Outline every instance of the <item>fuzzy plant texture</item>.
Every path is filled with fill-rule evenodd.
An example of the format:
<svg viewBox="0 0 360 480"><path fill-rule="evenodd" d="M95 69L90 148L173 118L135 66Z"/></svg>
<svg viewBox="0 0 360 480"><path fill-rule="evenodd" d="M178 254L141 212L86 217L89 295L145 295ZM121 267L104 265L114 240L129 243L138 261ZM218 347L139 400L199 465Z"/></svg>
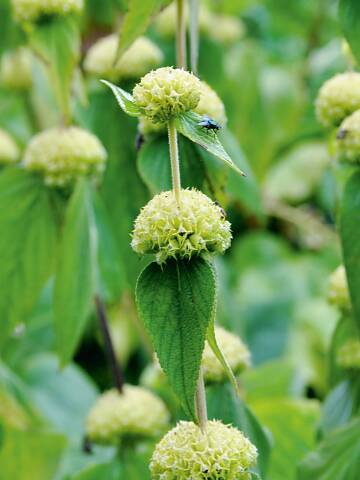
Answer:
<svg viewBox="0 0 360 480"><path fill-rule="evenodd" d="M84 0L11 0L15 20L22 23L36 22L41 16L47 16L58 15L63 16L72 13L79 13L83 10L84 4Z"/></svg>
<svg viewBox="0 0 360 480"><path fill-rule="evenodd" d="M14 163L18 161L20 153L18 148L12 136L2 129L0 129L0 165L4 165Z"/></svg>
<svg viewBox="0 0 360 480"><path fill-rule="evenodd" d="M161 50L150 40L145 37L139 37L121 57L116 61L116 55L118 44L118 34L112 34L98 40L88 51L84 63L84 67L87 73L94 76L104 78L112 81L116 81L127 78L139 78L162 63L163 57Z"/></svg>
<svg viewBox="0 0 360 480"><path fill-rule="evenodd" d="M235 375L240 373L250 365L250 353L247 347L238 336L231 333L220 327L216 327L215 332L216 339L219 347ZM219 361L216 357L208 343L206 342L202 357L202 365L204 377L206 383L217 383L225 381L227 377L225 370Z"/></svg>
<svg viewBox="0 0 360 480"><path fill-rule="evenodd" d="M106 392L101 395L91 410L87 418L86 425L86 433L88 438L95 443L107 445L116 445L120 443L122 439L135 437L142 438L151 438L156 437L165 431L169 422L169 414L163 401L152 393L140 387L125 384L122 395L117 390L113 389Z"/></svg>
<svg viewBox="0 0 360 480"><path fill-rule="evenodd" d="M20 47L15 50L4 54L1 61L0 74L0 82L2 86L8 89L20 91L29 89L32 84L31 59L32 59L30 50L24 47Z"/></svg>
<svg viewBox="0 0 360 480"><path fill-rule="evenodd" d="M251 480L249 469L255 465L257 460L257 449L240 431L219 421L207 421L206 432L202 433L198 426L191 422L180 421L175 428L166 434L156 447L151 460L150 469L153 480Z"/></svg>
<svg viewBox="0 0 360 480"><path fill-rule="evenodd" d="M44 180L47 185L52 186L61 187L70 185L80 176L92 176L97 177L104 171L107 155L103 146L96 136L89 132L80 128L72 126L73 127L55 128L49 129L42 132L33 137L26 149L23 160L23 165L27 170L38 172L44 176Z"/></svg>
<svg viewBox="0 0 360 480"><path fill-rule="evenodd" d="M360 341L357 339L351 339L346 342L338 349L336 357L337 364L343 368L348 369L360 369Z"/></svg>
<svg viewBox="0 0 360 480"><path fill-rule="evenodd" d="M164 123L175 117L195 108L199 102L201 91L201 84L199 79L193 74L182 69L175 69L171 67L163 67L146 74L134 88L133 95L135 103L140 110L142 114L155 123Z"/></svg>
<svg viewBox="0 0 360 480"><path fill-rule="evenodd" d="M342 160L355 163L360 163L360 110L357 110L352 114L344 119L339 128L337 135L337 140L336 140L338 151Z"/></svg>
<svg viewBox="0 0 360 480"><path fill-rule="evenodd" d="M356 72L345 72L347 73L338 74L327 81L321 87L315 104L317 117L321 124L326 127L333 127L337 126L349 115L360 108L360 73Z"/></svg>
<svg viewBox="0 0 360 480"><path fill-rule="evenodd" d="M168 191L158 194L143 207L135 222L131 245L134 251L140 255L149 254L155 254L157 263L162 264L169 258L180 259L189 259L194 256L206 253L210 254L223 253L230 245L232 237L230 227L230 223L226 220L222 209L203 193L194 189L190 190L182 189L180 195L180 201L178 205L173 191Z"/></svg>
<svg viewBox="0 0 360 480"><path fill-rule="evenodd" d="M328 290L327 295L329 303L335 306L341 310L346 311L351 308L351 302L349 294L348 286L345 269L343 265L340 265L330 276L328 286Z"/></svg>

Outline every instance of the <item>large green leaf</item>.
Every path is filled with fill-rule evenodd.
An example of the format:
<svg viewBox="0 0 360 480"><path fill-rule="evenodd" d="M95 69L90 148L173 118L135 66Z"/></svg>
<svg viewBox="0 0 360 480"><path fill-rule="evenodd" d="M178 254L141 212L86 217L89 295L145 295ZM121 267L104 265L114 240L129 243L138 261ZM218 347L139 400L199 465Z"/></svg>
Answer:
<svg viewBox="0 0 360 480"><path fill-rule="evenodd" d="M360 226L359 218L360 212L360 172L356 172L346 183L344 192L341 203L340 216L340 231L343 254L350 294L356 323L360 333L360 297L359 293L360 287Z"/></svg>
<svg viewBox="0 0 360 480"><path fill-rule="evenodd" d="M40 179L23 171L15 169L7 169L0 176L0 281L1 287L0 306L1 342L5 340L8 332L16 322L25 322L28 315L33 307L53 269L54 264L57 230L52 202L54 198L51 193L42 183Z"/></svg>
<svg viewBox="0 0 360 480"><path fill-rule="evenodd" d="M360 469L360 418L356 418L350 423L342 427L327 435L315 451L309 453L299 468L298 480L358 480Z"/></svg>
<svg viewBox="0 0 360 480"><path fill-rule="evenodd" d="M339 17L342 29L346 38L350 45L352 51L356 58L359 63L360 61L360 40L359 36L360 20L360 3L356 0L340 0L339 7Z"/></svg>
<svg viewBox="0 0 360 480"><path fill-rule="evenodd" d="M140 109L137 107L131 94L119 87L106 80L100 80L110 88L114 95L121 109L128 115L138 117L141 113Z"/></svg>
<svg viewBox="0 0 360 480"><path fill-rule="evenodd" d="M216 284L213 268L209 263L200 258L195 258L189 261L168 261L166 265L161 267L156 263L151 263L142 273L139 278L136 291L138 309L152 340L161 365L168 377L170 384L180 399L186 414L195 419L194 397L206 335L209 324L213 317L216 295Z"/></svg>

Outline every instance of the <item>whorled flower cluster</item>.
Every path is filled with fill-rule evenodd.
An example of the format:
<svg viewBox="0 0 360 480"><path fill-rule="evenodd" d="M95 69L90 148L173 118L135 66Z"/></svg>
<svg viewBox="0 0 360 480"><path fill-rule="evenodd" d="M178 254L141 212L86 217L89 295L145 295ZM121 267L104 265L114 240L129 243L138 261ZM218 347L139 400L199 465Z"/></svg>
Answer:
<svg viewBox="0 0 360 480"><path fill-rule="evenodd" d="M66 186L72 183L80 176L98 176L104 171L107 155L103 146L96 136L89 132L80 128L72 126L73 127L55 128L49 129L42 132L33 137L26 149L23 160L24 167L30 171L38 172L44 176L45 183L50 186Z"/></svg>
<svg viewBox="0 0 360 480"><path fill-rule="evenodd" d="M180 421L176 427L169 431L157 445L153 454L150 464L152 480L251 480L250 469L256 465L257 457L257 449L240 431L219 421L207 421L206 432L202 433L198 426L191 422Z"/></svg>
<svg viewBox="0 0 360 480"><path fill-rule="evenodd" d="M18 49L4 54L1 60L0 79L1 84L6 88L16 90L26 90L30 88L32 83L31 64L31 52L25 47L19 47Z"/></svg>
<svg viewBox="0 0 360 480"><path fill-rule="evenodd" d="M89 439L95 443L113 445L119 444L125 437L153 438L162 433L166 428L169 422L169 414L162 400L143 388L126 384L121 395L115 388L102 394L98 399L96 403L90 411L86 421L86 434Z"/></svg>
<svg viewBox="0 0 360 480"><path fill-rule="evenodd" d="M349 115L360 108L360 73L356 72L348 72L336 75L324 83L320 89L315 105L318 119L325 127L332 127L337 126Z"/></svg>
<svg viewBox="0 0 360 480"><path fill-rule="evenodd" d="M4 130L0 129L0 165L12 164L18 161L20 153L18 148L15 142L11 136Z"/></svg>
<svg viewBox="0 0 360 480"><path fill-rule="evenodd" d="M331 275L329 279L327 296L330 303L342 310L349 310L351 307L351 303L346 275L345 269L343 265L340 265Z"/></svg>
<svg viewBox="0 0 360 480"><path fill-rule="evenodd" d="M353 113L344 119L339 128L336 141L338 150L340 154L340 158L345 161L360 163L360 110L358 110Z"/></svg>
<svg viewBox="0 0 360 480"><path fill-rule="evenodd" d="M46 16L57 15L61 16L73 13L79 13L83 10L84 4L84 0L11 0L15 19L22 23L35 22L42 16Z"/></svg>
<svg viewBox="0 0 360 480"><path fill-rule="evenodd" d="M194 189L190 190L182 189L180 196L180 203L178 204L173 191L162 192L154 197L141 211L135 222L131 245L134 251L141 255L155 253L157 262L161 264L169 258L182 259L206 253L223 253L230 245L232 236L230 229L230 223L225 219L223 210L203 193Z"/></svg>
<svg viewBox="0 0 360 480"><path fill-rule="evenodd" d="M351 339L347 341L338 349L336 357L337 364L343 368L348 369L360 369L360 340L356 339Z"/></svg>
<svg viewBox="0 0 360 480"><path fill-rule="evenodd" d="M199 102L200 98L201 87L200 80L193 74L182 69L175 69L171 67L163 67L146 74L134 88L133 95L135 103L140 110L142 114L155 123L164 123L175 117L195 108Z"/></svg>
<svg viewBox="0 0 360 480"><path fill-rule="evenodd" d="M115 62L118 43L118 34L112 34L98 40L88 51L84 63L84 68L89 74L107 79L113 81L117 81L122 78L139 78L153 68L157 67L163 61L163 56L161 50L150 40L145 37L139 37L121 57Z"/></svg>
<svg viewBox="0 0 360 480"><path fill-rule="evenodd" d="M248 349L238 336L231 333L220 327L216 327L215 332L216 339L219 347L235 375L240 373L250 365L250 353ZM206 383L212 383L221 382L226 379L226 373L222 365L216 357L208 343L206 342L202 357L202 365L204 377Z"/></svg>

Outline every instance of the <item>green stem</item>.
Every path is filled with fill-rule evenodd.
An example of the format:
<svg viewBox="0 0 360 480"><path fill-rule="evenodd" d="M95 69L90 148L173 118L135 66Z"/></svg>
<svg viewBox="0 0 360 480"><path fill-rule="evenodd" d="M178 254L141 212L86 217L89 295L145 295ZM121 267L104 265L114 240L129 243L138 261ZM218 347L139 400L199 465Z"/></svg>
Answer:
<svg viewBox="0 0 360 480"><path fill-rule="evenodd" d="M190 58L191 68L192 72L196 75L198 74L198 65L199 43L199 4L198 0L190 0Z"/></svg>
<svg viewBox="0 0 360 480"><path fill-rule="evenodd" d="M168 132L169 146L171 166L172 178L172 182L173 188L178 205L180 202L181 182L180 175L179 157L177 137L177 133L174 121L172 118L168 123Z"/></svg>
<svg viewBox="0 0 360 480"><path fill-rule="evenodd" d="M176 45L177 63L177 67L185 69L187 68L186 53L186 28L185 5L185 0L177 0L177 7L176 30Z"/></svg>
<svg viewBox="0 0 360 480"><path fill-rule="evenodd" d="M205 390L204 380L203 376L202 367L200 370L197 388L195 396L195 400L196 412L199 426L202 432L205 433L208 419L207 416L207 410Z"/></svg>

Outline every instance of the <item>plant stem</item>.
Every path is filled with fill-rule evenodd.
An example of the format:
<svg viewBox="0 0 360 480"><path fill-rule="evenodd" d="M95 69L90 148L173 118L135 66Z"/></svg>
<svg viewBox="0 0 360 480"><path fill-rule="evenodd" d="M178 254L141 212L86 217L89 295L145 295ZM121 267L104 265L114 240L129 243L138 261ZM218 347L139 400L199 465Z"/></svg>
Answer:
<svg viewBox="0 0 360 480"><path fill-rule="evenodd" d="M195 396L195 400L196 410L198 421L199 427L204 434L206 430L207 419L208 421L207 414L207 410L205 388L203 374L201 366L199 376L197 388Z"/></svg>
<svg viewBox="0 0 360 480"><path fill-rule="evenodd" d="M185 69L187 68L186 55L186 28L185 5L185 0L177 0L176 4L177 4L176 30L176 45L177 63L177 67Z"/></svg>
<svg viewBox="0 0 360 480"><path fill-rule="evenodd" d="M114 383L119 393L123 393L124 377L121 367L117 360L111 337L110 332L105 306L99 295L95 295L94 299L98 318L100 327L103 337L105 349L110 367L111 367Z"/></svg>
<svg viewBox="0 0 360 480"><path fill-rule="evenodd" d="M194 74L198 76L198 66L199 44L199 0L190 0L190 57L191 69Z"/></svg>
<svg viewBox="0 0 360 480"><path fill-rule="evenodd" d="M172 118L168 123L168 132L169 146L171 166L172 176L172 183L177 203L179 204L180 202L181 181L180 177L179 154L178 150L177 133L174 121Z"/></svg>

